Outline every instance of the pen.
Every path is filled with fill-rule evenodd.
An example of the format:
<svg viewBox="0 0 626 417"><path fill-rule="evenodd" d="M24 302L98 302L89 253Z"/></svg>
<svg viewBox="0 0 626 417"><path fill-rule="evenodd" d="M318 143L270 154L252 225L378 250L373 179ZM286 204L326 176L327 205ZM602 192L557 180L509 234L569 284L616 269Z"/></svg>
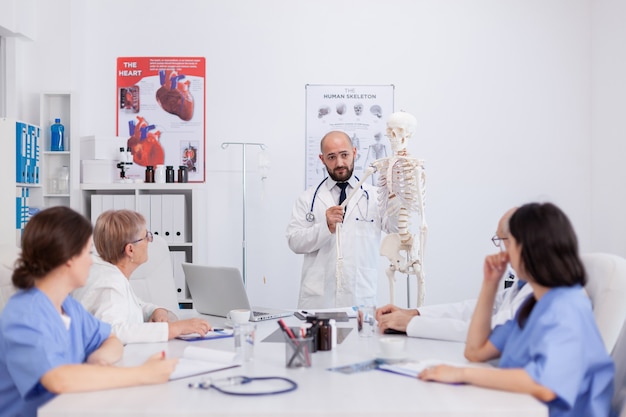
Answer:
<svg viewBox="0 0 626 417"><path fill-rule="evenodd" d="M279 319L278 322L279 326L286 332L290 339L295 339L295 336L291 330L285 323L282 319Z"/></svg>

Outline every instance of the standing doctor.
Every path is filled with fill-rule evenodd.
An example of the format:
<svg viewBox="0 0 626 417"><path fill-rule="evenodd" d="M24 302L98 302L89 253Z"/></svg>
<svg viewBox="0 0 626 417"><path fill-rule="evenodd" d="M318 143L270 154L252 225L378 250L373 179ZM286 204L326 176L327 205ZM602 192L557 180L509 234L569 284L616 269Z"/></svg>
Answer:
<svg viewBox="0 0 626 417"><path fill-rule="evenodd" d="M363 304L375 305L377 297L378 271L380 257L381 221L377 205L377 188L365 183L357 190L344 211L340 204L356 187L358 180L353 174L357 150L346 133L341 131L331 131L322 138L320 159L330 175L319 184L305 191L295 202L287 231L287 238L290 249L298 254L304 254L304 259L298 305L299 309L316 309L353 306ZM343 273L341 278L336 277L337 250L336 245L336 224L341 223L341 239L343 258Z"/></svg>

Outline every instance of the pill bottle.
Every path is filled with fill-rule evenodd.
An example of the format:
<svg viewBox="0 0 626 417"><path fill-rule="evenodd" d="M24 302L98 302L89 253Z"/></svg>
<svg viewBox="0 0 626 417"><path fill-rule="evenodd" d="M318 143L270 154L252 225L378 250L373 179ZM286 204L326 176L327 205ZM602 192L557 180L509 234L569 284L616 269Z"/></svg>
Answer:
<svg viewBox="0 0 626 417"><path fill-rule="evenodd" d="M173 166L167 166L166 169L166 183L174 183L174 171Z"/></svg>
<svg viewBox="0 0 626 417"><path fill-rule="evenodd" d="M145 173L145 183L153 183L155 182L154 173L154 168L152 165L148 165L146 168Z"/></svg>
<svg viewBox="0 0 626 417"><path fill-rule="evenodd" d="M187 167L185 166L179 166L178 173L178 182L181 183L187 183L188 181L188 174Z"/></svg>

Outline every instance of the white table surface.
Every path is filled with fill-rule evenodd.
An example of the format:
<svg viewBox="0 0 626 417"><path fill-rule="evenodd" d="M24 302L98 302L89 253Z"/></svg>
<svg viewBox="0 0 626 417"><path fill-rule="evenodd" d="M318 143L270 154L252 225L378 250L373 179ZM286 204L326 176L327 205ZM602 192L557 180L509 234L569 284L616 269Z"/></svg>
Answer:
<svg viewBox="0 0 626 417"><path fill-rule="evenodd" d="M306 369L286 369L285 364L285 343L259 342L279 328L275 319L258 324L254 360L239 367L210 374L182 379L163 384L57 396L39 410L39 417L104 416L236 416L383 416L467 416L548 417L548 408L530 396L480 388L467 385L452 385L428 382L377 370L348 374L328 371L326 368L352 364L376 358L379 352L378 339L383 335L377 334L372 338L359 337L355 327L343 342L331 351L318 351L312 355L313 367ZM216 379L232 375L259 376L285 376L298 382L298 390L285 394L255 397L230 396L211 390L190 389L187 384L212 378ZM232 337L210 341L190 342L176 340L165 343L135 344L126 346L121 366L138 365L152 354L164 350L168 356L179 357L187 345L230 351L235 350ZM406 358L415 360L438 359L466 364L463 354L464 343L428 340L396 335L407 339ZM355 319L337 323L338 327L354 327ZM284 320L292 327L302 323L293 316ZM222 324L221 319L205 316L216 326Z"/></svg>

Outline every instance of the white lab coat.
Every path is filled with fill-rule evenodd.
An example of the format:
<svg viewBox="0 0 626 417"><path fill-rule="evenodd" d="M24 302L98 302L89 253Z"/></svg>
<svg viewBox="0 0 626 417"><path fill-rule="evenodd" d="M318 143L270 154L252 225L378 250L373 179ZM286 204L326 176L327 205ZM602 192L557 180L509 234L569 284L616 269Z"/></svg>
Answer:
<svg viewBox="0 0 626 417"><path fill-rule="evenodd" d="M158 323L146 322L158 306L144 302L137 297L132 288L129 281L117 266L107 262L94 255L94 261L86 285L76 290L72 294L87 310L100 320L111 324L113 333L119 338L122 343L163 342L168 341L169 325L163 322Z"/></svg>
<svg viewBox="0 0 626 417"><path fill-rule="evenodd" d="M465 341L471 319L477 300L477 298L456 303L443 304L419 307L420 315L412 318L407 327L406 331L408 336L442 340L459 341ZM492 328L513 318L518 309L523 302L532 292L532 287L526 284L519 288L519 280L517 276L510 287L506 289L502 288L496 296L492 318Z"/></svg>
<svg viewBox="0 0 626 417"><path fill-rule="evenodd" d="M383 259L379 253L381 237L381 221L377 205L377 188L364 183L349 202L341 231L341 237L343 256L343 279L337 283L336 274L337 253L336 248L336 234L331 234L326 223L326 209L337 204L339 192L333 179L327 178L319 187L315 186L305 191L295 202L286 234L289 246L296 254L304 254L298 309L313 309L343 307L365 304L375 305L377 297L378 271L379 264ZM310 211L316 188L318 189L313 208L314 221L310 222L305 218ZM348 196L358 182L353 175L349 181L350 186L346 191Z"/></svg>

